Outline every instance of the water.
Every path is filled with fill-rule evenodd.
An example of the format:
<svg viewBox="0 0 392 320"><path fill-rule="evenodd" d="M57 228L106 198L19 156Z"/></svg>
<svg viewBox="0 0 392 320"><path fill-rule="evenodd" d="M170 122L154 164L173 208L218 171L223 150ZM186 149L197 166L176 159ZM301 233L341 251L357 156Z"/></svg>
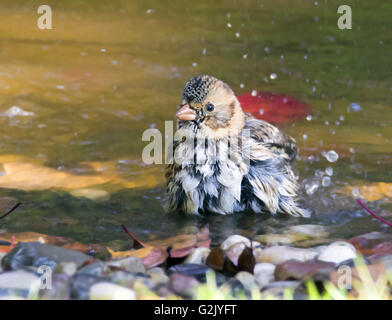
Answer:
<svg viewBox="0 0 392 320"><path fill-rule="evenodd" d="M215 242L233 233L252 235L280 230L290 225L312 223L326 225L333 237L345 238L361 233L376 231L391 232L360 208L350 193L342 194L335 191L349 185L361 186L376 182L392 183L392 85L390 57L392 38L390 19L392 4L385 1L353 1L353 30L337 29L337 4L332 1L261 1L199 1L185 4L178 0L168 2L103 0L99 4L78 0L47 2L53 9L53 30L39 30L36 26L38 1L21 0L11 3L0 0L0 148L0 195L17 197L24 205L1 222L1 228L14 232L29 231L68 236L80 241L101 243L121 246L128 239L119 226L123 223L143 240L161 238L175 234L193 232L208 222ZM294 169L300 177L304 202L314 215L310 220L247 213L233 216L188 217L178 213L164 214L163 165L143 165L141 155L145 143L141 138L143 131L151 126L164 131L164 121L173 119L185 81L194 74L211 74L229 83L237 94L268 91L295 97L312 105L312 114L305 119L281 127L298 141L300 153ZM388 219L392 206L387 197L368 204L372 209ZM323 156L332 149L340 156L331 163ZM81 198L79 189L90 195L91 199ZM312 192L306 192L306 185L312 186ZM13 171L10 179L3 173ZM318 169L325 174L314 175Z"/></svg>

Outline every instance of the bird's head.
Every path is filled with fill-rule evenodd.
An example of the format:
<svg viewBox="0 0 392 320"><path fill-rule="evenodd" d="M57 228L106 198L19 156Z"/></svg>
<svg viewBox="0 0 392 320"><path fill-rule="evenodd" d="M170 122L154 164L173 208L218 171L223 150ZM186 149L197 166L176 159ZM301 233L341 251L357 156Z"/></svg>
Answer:
<svg viewBox="0 0 392 320"><path fill-rule="evenodd" d="M231 135L237 135L242 129L245 123L245 115L235 94L227 84L220 80L214 77L206 75L192 77L186 84L183 91L181 105L176 115L179 120L180 127L185 126L193 126L197 133L209 139L219 139L227 137Z"/></svg>

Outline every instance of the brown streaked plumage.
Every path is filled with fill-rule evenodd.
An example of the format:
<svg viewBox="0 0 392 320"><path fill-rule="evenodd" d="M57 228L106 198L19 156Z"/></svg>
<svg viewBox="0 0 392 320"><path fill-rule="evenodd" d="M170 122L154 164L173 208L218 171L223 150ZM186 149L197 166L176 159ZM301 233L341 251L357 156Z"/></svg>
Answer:
<svg viewBox="0 0 392 320"><path fill-rule="evenodd" d="M290 165L297 153L295 140L282 132L273 125L244 113L239 102L231 88L225 83L211 76L203 75L194 77L186 83L182 96L181 106L177 113L179 129L173 143L174 157L166 159L172 162L166 167L167 189L169 197L169 209L182 211L195 214L209 212L229 214L246 210L257 212L286 213L296 216L308 216L309 212L298 206L297 183Z"/></svg>

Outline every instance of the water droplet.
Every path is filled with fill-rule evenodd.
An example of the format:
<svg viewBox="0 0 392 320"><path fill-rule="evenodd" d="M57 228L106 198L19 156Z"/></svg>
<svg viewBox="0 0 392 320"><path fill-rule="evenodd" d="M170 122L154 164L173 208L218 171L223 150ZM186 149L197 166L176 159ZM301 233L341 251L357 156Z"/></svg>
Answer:
<svg viewBox="0 0 392 320"><path fill-rule="evenodd" d="M334 150L331 150L327 152L325 156L328 161L331 162L336 162L338 160L339 156Z"/></svg>
<svg viewBox="0 0 392 320"><path fill-rule="evenodd" d="M362 108L361 107L359 104L354 102L355 103L351 103L350 105L351 109L355 112L361 111Z"/></svg>
<svg viewBox="0 0 392 320"><path fill-rule="evenodd" d="M277 74L275 73L271 73L270 75L270 79L273 80L275 80L277 78Z"/></svg>
<svg viewBox="0 0 392 320"><path fill-rule="evenodd" d="M306 193L309 195L313 195L318 188L319 188L319 184L316 182L311 182L313 183L306 184L305 187Z"/></svg>
<svg viewBox="0 0 392 320"><path fill-rule="evenodd" d="M325 173L329 176L332 176L333 174L333 168L332 167L328 167L325 169Z"/></svg>
<svg viewBox="0 0 392 320"><path fill-rule="evenodd" d="M322 186L324 187L328 187L331 183L331 178L328 176L324 176L322 179Z"/></svg>

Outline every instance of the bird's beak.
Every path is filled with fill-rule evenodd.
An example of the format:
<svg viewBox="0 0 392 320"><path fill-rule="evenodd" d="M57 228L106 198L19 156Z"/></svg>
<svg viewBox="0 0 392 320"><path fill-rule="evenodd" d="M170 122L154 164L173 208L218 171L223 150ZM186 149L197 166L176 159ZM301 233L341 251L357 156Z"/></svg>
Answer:
<svg viewBox="0 0 392 320"><path fill-rule="evenodd" d="M180 108L176 114L176 117L180 120L188 121L192 121L196 119L196 112L190 108L190 107L187 103Z"/></svg>

